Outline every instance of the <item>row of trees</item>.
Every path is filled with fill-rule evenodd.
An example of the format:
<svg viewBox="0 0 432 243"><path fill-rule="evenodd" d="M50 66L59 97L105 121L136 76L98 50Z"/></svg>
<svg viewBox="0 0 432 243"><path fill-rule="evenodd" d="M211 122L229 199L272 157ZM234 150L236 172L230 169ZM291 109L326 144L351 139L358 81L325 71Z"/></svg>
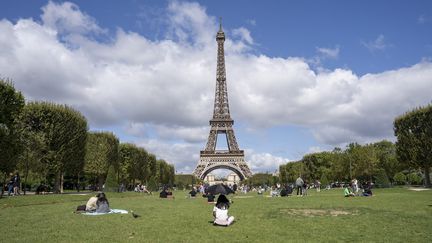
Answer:
<svg viewBox="0 0 432 243"><path fill-rule="evenodd" d="M86 118L79 112L68 106L45 102L32 102L25 104L23 95L15 90L10 80L0 80L0 171L4 175L3 186L11 172L18 170L22 172L25 185L29 174L35 180L54 185L54 192L62 192L65 177L74 179L76 185L82 185L83 181L94 184L100 189L107 180L106 175L110 174L111 187L116 187L121 183L126 185L133 184L137 181L144 183L151 184L155 190L160 183L167 184L172 184L174 180L174 167L163 160L157 160L155 155L149 153L144 149L131 144L122 144L114 134L109 132L89 132Z"/></svg>
<svg viewBox="0 0 432 243"><path fill-rule="evenodd" d="M425 185L430 187L430 169L432 165L432 105L418 108L401 116L396 118L394 124L394 131L397 138L396 144L385 140L380 142L363 145L352 143L347 146L345 150L337 148L330 152L322 152L305 155L300 161L292 162L280 166L279 170L281 182L293 182L300 175L305 179L312 182L319 179L323 184L333 181L349 181L353 178L364 180L376 181L379 184L386 185L391 183L400 184L404 181L415 183L420 183L423 176ZM422 171L422 177L417 172Z"/></svg>
<svg viewBox="0 0 432 243"><path fill-rule="evenodd" d="M313 182L316 180L320 180L322 184L328 184L329 182L340 181L340 182L349 181L353 178L375 181L379 176L382 183L388 184L393 178L395 174L407 168L397 160L396 153L396 148L393 143L384 140L376 143L361 145L354 143L349 144L345 150L336 147L333 151L320 152L305 155L300 161L292 162L280 166L280 176L281 182L293 182L300 175L309 182Z"/></svg>

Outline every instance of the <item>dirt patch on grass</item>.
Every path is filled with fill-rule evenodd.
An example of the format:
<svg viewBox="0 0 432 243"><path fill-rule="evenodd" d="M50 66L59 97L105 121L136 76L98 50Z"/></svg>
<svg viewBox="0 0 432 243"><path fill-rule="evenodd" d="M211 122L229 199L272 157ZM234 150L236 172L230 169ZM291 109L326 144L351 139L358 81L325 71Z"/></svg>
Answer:
<svg viewBox="0 0 432 243"><path fill-rule="evenodd" d="M287 215L294 216L317 217L315 216L332 216L351 215L358 215L358 211L352 211L337 209L281 209L280 212Z"/></svg>
<svg viewBox="0 0 432 243"><path fill-rule="evenodd" d="M234 196L234 198L253 198L253 196Z"/></svg>
<svg viewBox="0 0 432 243"><path fill-rule="evenodd" d="M423 191L432 190L429 188L419 188L412 187L408 188L408 190L417 191Z"/></svg>

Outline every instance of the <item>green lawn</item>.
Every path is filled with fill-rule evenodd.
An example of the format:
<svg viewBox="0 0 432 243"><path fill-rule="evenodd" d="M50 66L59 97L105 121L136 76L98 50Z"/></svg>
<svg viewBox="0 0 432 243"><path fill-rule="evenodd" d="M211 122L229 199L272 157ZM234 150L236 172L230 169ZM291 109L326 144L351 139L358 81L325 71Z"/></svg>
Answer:
<svg viewBox="0 0 432 243"><path fill-rule="evenodd" d="M310 190L308 197L271 198L250 193L231 197L235 200L230 209L230 214L236 217L236 221L231 227L217 227L212 225L212 205L208 205L203 198L187 199L186 192L180 191L174 192L175 200L159 199L157 195L149 196L136 193L107 193L112 208L133 210L142 216L136 219L129 214L125 215L116 214L97 216L87 216L72 213L78 204L85 204L89 196L75 195L49 195L37 196L31 195L0 199L0 219L2 223L0 230L0 242L122 242L126 241L139 242L285 242L289 241L328 242L366 241L381 242L432 242L432 191L411 191L404 188L374 189L375 196L369 197L343 198L341 189L335 189L318 193Z"/></svg>

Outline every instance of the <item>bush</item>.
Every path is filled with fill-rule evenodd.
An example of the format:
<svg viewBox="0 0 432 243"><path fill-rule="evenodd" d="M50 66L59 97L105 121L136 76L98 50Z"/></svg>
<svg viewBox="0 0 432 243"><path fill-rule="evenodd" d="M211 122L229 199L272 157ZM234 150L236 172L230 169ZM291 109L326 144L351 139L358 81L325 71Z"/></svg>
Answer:
<svg viewBox="0 0 432 243"><path fill-rule="evenodd" d="M388 177L386 173L382 168L381 170L379 170L376 176L376 180L375 183L376 183L378 187L390 187L390 182Z"/></svg>
<svg viewBox="0 0 432 243"><path fill-rule="evenodd" d="M413 172L413 173L408 174L407 179L409 183L409 184L413 185L417 185L421 184L422 180L421 175L420 177L417 173Z"/></svg>
<svg viewBox="0 0 432 243"><path fill-rule="evenodd" d="M396 173L393 178L394 182L398 185L402 185L406 184L407 180L407 177L401 172L397 173Z"/></svg>

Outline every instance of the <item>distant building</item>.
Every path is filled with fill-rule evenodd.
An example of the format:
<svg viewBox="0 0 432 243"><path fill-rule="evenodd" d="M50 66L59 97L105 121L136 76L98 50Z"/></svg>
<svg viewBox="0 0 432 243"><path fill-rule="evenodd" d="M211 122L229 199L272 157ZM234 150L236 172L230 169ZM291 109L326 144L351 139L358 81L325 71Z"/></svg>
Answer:
<svg viewBox="0 0 432 243"><path fill-rule="evenodd" d="M215 183L215 175L211 174L209 174L204 178L204 182L209 184L210 185L216 184Z"/></svg>
<svg viewBox="0 0 432 243"><path fill-rule="evenodd" d="M235 182L235 184L239 184L240 180L240 178L236 173L232 173L228 175L227 178L227 184L229 185L233 185Z"/></svg>

